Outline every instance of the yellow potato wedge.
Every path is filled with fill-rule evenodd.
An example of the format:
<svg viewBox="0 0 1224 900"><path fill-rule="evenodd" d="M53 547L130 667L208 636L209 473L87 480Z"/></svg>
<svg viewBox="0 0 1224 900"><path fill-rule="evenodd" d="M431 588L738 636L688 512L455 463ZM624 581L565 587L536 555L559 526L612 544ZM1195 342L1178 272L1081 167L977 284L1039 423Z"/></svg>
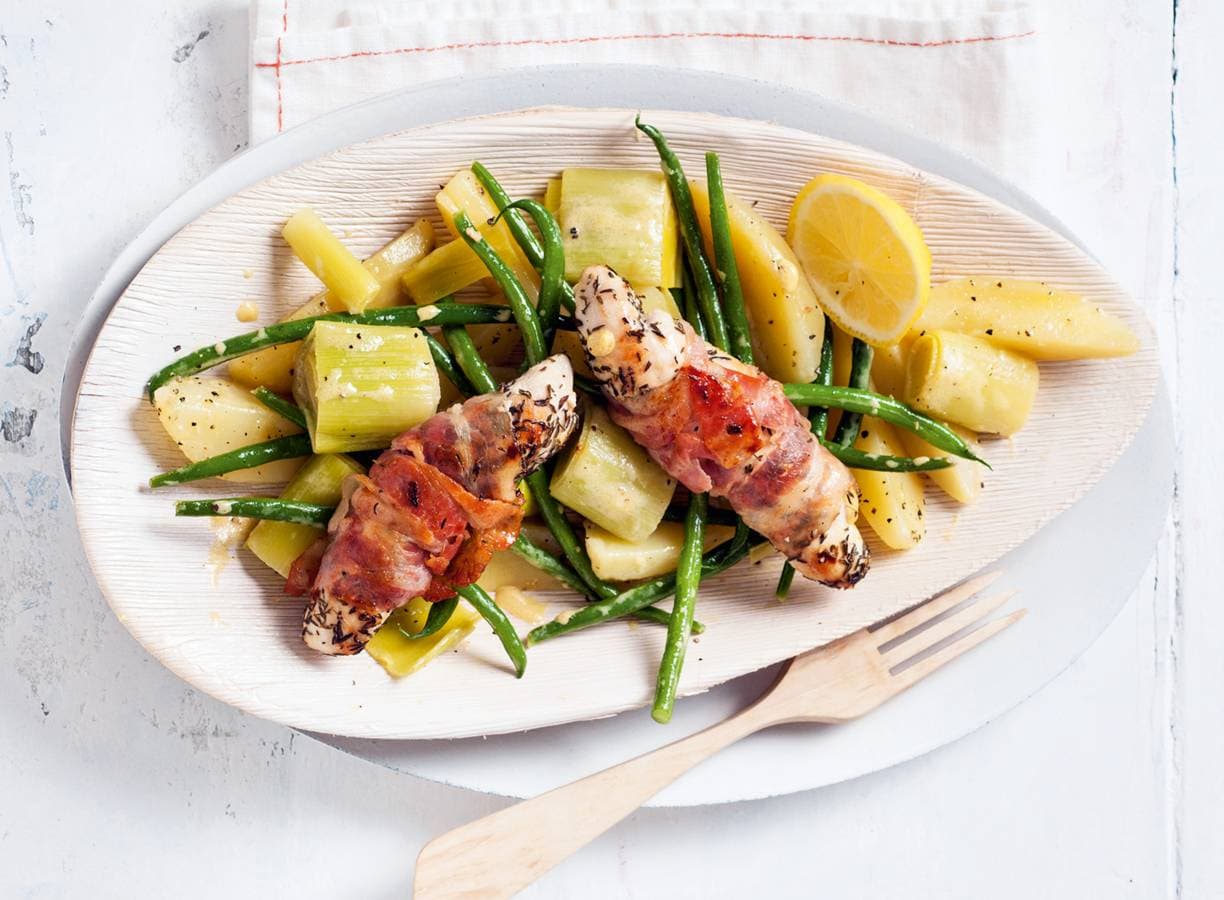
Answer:
<svg viewBox="0 0 1224 900"><path fill-rule="evenodd" d="M750 328L756 364L772 377L784 382L810 382L816 377L824 333L824 316L816 297L793 252L781 234L749 205L727 192L728 215ZM690 181L696 214L712 258L708 190L703 182Z"/></svg>
<svg viewBox="0 0 1224 900"><path fill-rule="evenodd" d="M860 516L865 519L882 542L890 548L900 550L909 549L917 545L925 534L923 481L916 472L881 472L855 469L853 473L861 491ZM867 453L901 456L907 455L896 429L884 421L870 417L865 419L854 447Z"/></svg>
<svg viewBox="0 0 1224 900"><path fill-rule="evenodd" d="M980 433L991 433L1008 436L1022 429L1035 400L1039 381L1038 366L1031 359L983 340L952 331L933 330L916 339L910 349L906 375L905 400L917 409Z"/></svg>
<svg viewBox="0 0 1224 900"><path fill-rule="evenodd" d="M1138 338L1122 320L1095 307L1076 293L1052 289L1045 283L973 276L933 286L926 308L911 328L913 336L932 330L950 330L980 338L1040 361L1124 356L1135 352L1139 346Z"/></svg>

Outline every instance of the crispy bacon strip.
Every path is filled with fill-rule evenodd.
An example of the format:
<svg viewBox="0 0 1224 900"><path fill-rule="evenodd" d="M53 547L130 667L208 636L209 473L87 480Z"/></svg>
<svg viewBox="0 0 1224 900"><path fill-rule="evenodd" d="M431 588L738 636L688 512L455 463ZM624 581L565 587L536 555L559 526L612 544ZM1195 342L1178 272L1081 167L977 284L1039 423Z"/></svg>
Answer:
<svg viewBox="0 0 1224 900"><path fill-rule="evenodd" d="M516 483L553 455L573 432L578 417L568 358L555 355L495 392L471 399L438 414L399 437L374 463L368 474L346 478L341 502L329 523L327 535L294 562L286 587L288 593L309 595L303 626L304 641L312 648L331 655L357 654L392 610L418 595L432 601L454 596L455 589L475 582L494 553L513 544L521 524L523 500Z"/></svg>
<svg viewBox="0 0 1224 900"><path fill-rule="evenodd" d="M805 420L785 397L779 384L751 365L745 365L700 339L687 324L657 312L646 315L639 299L625 281L606 266L588 267L575 289L578 327L588 359L609 401L609 412L668 473L692 490L726 498L749 526L764 536L807 577L837 588L852 587L869 569L869 553L856 526L859 494L849 471L814 439Z"/></svg>

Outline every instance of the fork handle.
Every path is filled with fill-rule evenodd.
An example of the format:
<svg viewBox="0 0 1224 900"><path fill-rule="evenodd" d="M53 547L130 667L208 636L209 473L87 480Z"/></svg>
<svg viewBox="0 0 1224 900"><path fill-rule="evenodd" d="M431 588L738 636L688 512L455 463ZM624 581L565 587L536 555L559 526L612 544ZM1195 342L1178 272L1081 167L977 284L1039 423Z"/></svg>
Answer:
<svg viewBox="0 0 1224 900"><path fill-rule="evenodd" d="M466 897L494 898L508 897L528 886L548 870L629 815L651 797L710 755L773 722L761 715L761 706L754 706L703 731L603 771L522 802L441 835L423 848L417 861L413 896L419 900Z"/></svg>

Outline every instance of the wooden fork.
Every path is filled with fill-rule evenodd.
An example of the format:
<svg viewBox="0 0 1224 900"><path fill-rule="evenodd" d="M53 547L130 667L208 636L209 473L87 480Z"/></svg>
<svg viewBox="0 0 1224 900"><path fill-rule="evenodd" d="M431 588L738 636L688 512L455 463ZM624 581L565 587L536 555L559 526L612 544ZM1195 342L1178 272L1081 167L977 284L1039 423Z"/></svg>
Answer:
<svg viewBox="0 0 1224 900"><path fill-rule="evenodd" d="M874 629L864 629L791 660L768 691L750 707L712 727L654 751L450 831L427 844L418 857L413 896L422 900L446 898L499 898L513 895L622 819L685 772L724 747L764 728L788 722L838 723L861 716L1023 617L1024 608L984 624L978 623L1013 597L1015 592L968 601L1003 574L998 572L976 577Z"/></svg>

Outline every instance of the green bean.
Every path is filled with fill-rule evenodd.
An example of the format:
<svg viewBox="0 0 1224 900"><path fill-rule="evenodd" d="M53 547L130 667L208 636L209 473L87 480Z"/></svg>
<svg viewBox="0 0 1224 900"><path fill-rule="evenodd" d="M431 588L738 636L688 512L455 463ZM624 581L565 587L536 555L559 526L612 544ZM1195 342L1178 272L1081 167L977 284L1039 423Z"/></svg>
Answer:
<svg viewBox="0 0 1224 900"><path fill-rule="evenodd" d="M719 507L709 506L706 515L706 524L727 525L734 526L741 520L733 511ZM684 522L687 517L687 505L682 505L677 503L669 506L664 513L664 520L674 522Z"/></svg>
<svg viewBox="0 0 1224 900"><path fill-rule="evenodd" d="M793 581L795 573L795 569L789 562L785 562L781 571L775 591L775 597L779 600L783 600L787 597Z"/></svg>
<svg viewBox="0 0 1224 900"><path fill-rule="evenodd" d="M676 580L675 573L655 578L629 589L610 599L594 603L533 629L528 636L528 645L538 643L568 633L635 613L671 595L675 591ZM728 544L706 553L702 559L701 573L704 579L721 573L747 556L751 546L734 547Z"/></svg>
<svg viewBox="0 0 1224 900"><path fill-rule="evenodd" d="M686 262L682 267L683 271L683 281L684 287L683 291L685 302L681 309L683 316L693 328L697 336L705 340L709 335L700 308L696 291L693 286L692 275Z"/></svg>
<svg viewBox="0 0 1224 900"><path fill-rule="evenodd" d="M539 320L527 294L515 275L479 231L473 227L470 219L465 212L459 211L454 218L454 225L460 236L483 263L501 290L522 333L528 365L535 365L547 357L548 351Z"/></svg>
<svg viewBox="0 0 1224 900"><path fill-rule="evenodd" d="M511 548L517 555L536 568L559 581L580 595L591 595L591 589L575 572L546 550L533 542L521 531L515 543Z"/></svg>
<svg viewBox="0 0 1224 900"><path fill-rule="evenodd" d="M252 391L253 396L266 407L301 428L306 430L307 426L306 418L301 408L261 385Z"/></svg>
<svg viewBox="0 0 1224 900"><path fill-rule="evenodd" d="M848 387L859 389L867 389L870 383L870 373L874 352L872 347L861 339L855 338L852 344L852 356L851 369L848 379ZM857 438L862 419L862 413L845 409L831 443L850 448Z"/></svg>
<svg viewBox="0 0 1224 900"><path fill-rule="evenodd" d="M666 642L658 673L652 715L655 721L665 725L671 718L679 680L688 644L691 638L691 627L701 576L701 568L707 495L703 493L691 495L685 529L685 535L675 575L676 590Z"/></svg>
<svg viewBox="0 0 1224 900"><path fill-rule="evenodd" d="M458 325L443 326L443 333L457 364L477 393L488 393L498 389L498 384L480 355L470 335L464 326Z"/></svg>
<svg viewBox="0 0 1224 900"><path fill-rule="evenodd" d="M187 500L175 502L175 516L229 516L286 522L324 528L334 512L334 507L328 505L286 500L274 497L241 497L216 500Z"/></svg>
<svg viewBox="0 0 1224 900"><path fill-rule="evenodd" d="M551 346L564 288L569 286L565 280L565 258L560 228L551 213L538 201L531 199L521 199L502 209L502 215L511 214L520 209L529 213L540 232L544 247L544 256L541 264L537 266L541 277L540 292L535 309L544 335L545 346Z"/></svg>
<svg viewBox="0 0 1224 900"><path fill-rule="evenodd" d="M710 212L710 226L715 265L723 290L723 302L722 307L726 322L730 352L744 363L753 364L754 358L742 287L735 255L718 153L706 152L706 165Z"/></svg>
<svg viewBox="0 0 1224 900"><path fill-rule="evenodd" d="M985 461L977 457L956 432L940 422L918 412L896 399L870 391L847 387L815 384L783 384L784 394L794 403L804 405L820 405L852 411L876 417L915 433L929 443L956 456L988 465Z"/></svg>
<svg viewBox="0 0 1224 900"><path fill-rule="evenodd" d="M531 265L543 274L543 268L545 261L545 251L539 240L520 215L515 212L505 216L509 228ZM512 205L509 195L487 168L477 161L472 163L471 169L494 202L501 213ZM576 308L571 286L562 279L560 302L567 309L572 311Z"/></svg>
<svg viewBox="0 0 1224 900"><path fill-rule="evenodd" d="M813 383L827 386L832 384L834 346L831 320L825 315L824 321L823 339L817 373ZM811 406L808 412L812 432L823 442L826 438L826 434L828 426L828 406Z"/></svg>
<svg viewBox="0 0 1224 900"><path fill-rule="evenodd" d="M508 616L484 590L474 583L456 589L456 593L474 607L477 611L493 629L514 666L516 677L521 678L524 673L527 662L526 649Z"/></svg>
<svg viewBox="0 0 1224 900"><path fill-rule="evenodd" d="M475 391L463 373L457 366L450 352L444 344L426 330L422 329L436 368L449 380L458 392L466 396L471 396ZM463 326L448 326L461 328Z"/></svg>
<svg viewBox="0 0 1224 900"><path fill-rule="evenodd" d="M511 311L504 306L440 302L428 307L392 307L369 311L359 314L336 313L287 321L218 342L196 350L167 365L152 376L145 387L151 402L157 389L172 379L193 375L238 357L278 344L303 340L317 321L338 321L374 325L422 326L427 325L503 323L512 321Z"/></svg>
<svg viewBox="0 0 1224 900"><path fill-rule="evenodd" d="M849 468L890 472L913 472L932 471L949 467L954 463L944 457L903 457L868 453L853 447L847 447L822 440L823 446L834 456Z"/></svg>
<svg viewBox="0 0 1224 900"><path fill-rule="evenodd" d="M431 604L425 623L421 630L414 633L407 630L401 625L397 625L402 636L410 640L422 639L433 635L447 624L458 605L458 597L451 597Z"/></svg>
<svg viewBox="0 0 1224 900"><path fill-rule="evenodd" d="M728 350L728 336L713 275L705 255L689 186L678 158L670 148L661 132L653 126L641 122L640 115L635 119L635 126L648 136L655 145L669 186L688 260L691 265L699 302L712 343L724 351Z"/></svg>
<svg viewBox="0 0 1224 900"><path fill-rule="evenodd" d="M201 460L151 478L149 482L150 487L172 486L206 478L216 477L233 471L250 468L276 461L308 456L313 452L309 434L295 434L241 448Z"/></svg>

